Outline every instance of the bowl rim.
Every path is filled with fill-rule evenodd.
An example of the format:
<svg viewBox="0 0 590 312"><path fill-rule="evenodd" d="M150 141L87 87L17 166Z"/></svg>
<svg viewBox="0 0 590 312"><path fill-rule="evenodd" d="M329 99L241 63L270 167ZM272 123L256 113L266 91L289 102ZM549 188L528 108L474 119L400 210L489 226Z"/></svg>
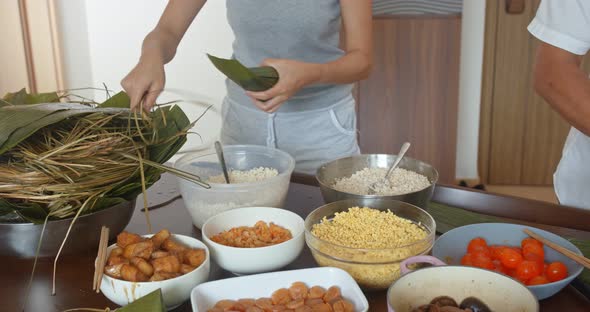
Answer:
<svg viewBox="0 0 590 312"><path fill-rule="evenodd" d="M122 283L123 285L127 284L134 285L132 284L143 285L155 285L158 283L167 283L172 282L179 279L193 275L198 273L198 271L205 270L207 263L210 263L210 252L206 244L200 240L194 237L186 235L178 234L171 233L172 236L178 236L183 238L187 238L199 242L203 245L206 255L205 261L200 265L191 271L187 273L173 278L160 281L134 282L124 280L112 277L106 274L101 275L108 280L112 280L115 282ZM139 235L142 237L149 238L156 234L143 234L145 235ZM108 250L113 247L117 247L117 242L108 246L107 249ZM101 287L106 284L102 282ZM199 247L190 247L193 248L201 248Z"/></svg>
<svg viewBox="0 0 590 312"><path fill-rule="evenodd" d="M432 182L429 178L430 185L422 189L407 193L393 195L365 194L360 194L352 193L335 189L324 180L320 178L320 173L328 166L338 161L341 161L347 159L355 159L367 157L372 156L377 157L381 156L384 157L397 156L393 154L386 154L378 153L372 154L362 154L343 157L336 159L332 160L321 165L316 171L315 178L319 185L334 191L345 194L365 198L373 198L394 197L398 197L410 195L422 192L431 188L435 187L438 182L439 177L439 173L437 169L430 164L420 160L406 156L402 158L416 161L420 163L428 166L434 171L435 175L432 180ZM369 168L381 168L388 169L387 167L366 167ZM341 178L348 177L348 175L346 176L338 177ZM414 170L406 169L412 171Z"/></svg>
<svg viewBox="0 0 590 312"><path fill-rule="evenodd" d="M261 185L259 184L268 183L277 180L286 176L290 176L294 170L295 166L295 160L291 155L284 151L277 148L269 147L261 145L252 145L241 144L237 145L223 145L224 155L235 149L234 152L241 151L242 148L252 148L260 150L269 150L277 153L287 158L289 163L288 168L284 171L279 173L275 176L259 181L254 182L234 183L230 184L222 183L212 183L207 181L203 181L218 189L231 189L246 186ZM203 154L197 153L188 153L182 156L174 162L174 168L181 169L180 166L184 164L198 159L212 156L217 154L215 152ZM253 169L258 167L254 167Z"/></svg>
<svg viewBox="0 0 590 312"><path fill-rule="evenodd" d="M489 225L487 226L499 225L515 227L526 227L531 229L535 231L540 231L542 235L548 233L559 237L567 241L568 240L560 235L532 226L512 223L502 222L485 222L483 223L470 224L458 227L457 227L446 232L439 236L435 241L433 248L435 247L437 242L444 236L448 233L466 227L480 225ZM560 283L563 283L567 281L566 285L579 276L583 271L584 267L576 262L576 266L579 266L575 272L567 272L569 273L567 277L561 280L540 285L526 285L522 284L524 287L532 289L540 289L555 286ZM575 249L572 251L579 255L583 255L577 246L573 245ZM497 273L508 277L513 279L512 277L496 272ZM459 265L448 265L451 266L461 266ZM549 246L546 247L551 249ZM563 257L567 258L565 255ZM560 254L559 252L556 253Z"/></svg>
<svg viewBox="0 0 590 312"><path fill-rule="evenodd" d="M347 250L353 250L359 252L371 252L380 251L397 250L415 245L432 241L428 248L423 251L427 251L433 248L436 240L436 222L432 216L428 212L421 208L412 204L398 200L392 199L373 199L375 200L400 204L409 206L418 210L427 216L432 223L433 227L431 230L426 225L422 225L431 231L424 239L408 244L391 248L360 248L350 247L330 242L320 238L315 235L305 226L311 214L332 205L358 201L358 199L346 199L325 204L315 209L307 215L304 225L305 234L314 238L323 243ZM408 220L417 225L421 224L409 219L405 218L404 219ZM365 207L382 211L381 209L369 207ZM351 206L345 209L353 208L355 206ZM389 207L388 210L395 214ZM360 208L360 205L356 206Z"/></svg>
<svg viewBox="0 0 590 312"><path fill-rule="evenodd" d="M279 246L285 245L293 241L297 241L305 232L305 222L302 217L291 211L286 209L274 207L261 207L255 206L253 207L242 207L225 211L215 215L206 220L201 229L203 240L212 245L217 249L224 249L236 251L252 252L256 251L269 250L275 248L280 248ZM219 217L222 217L227 214L242 210L251 210L249 209L271 210L276 211L287 212L287 215L295 216L296 221L302 225L301 229L295 235L292 233L292 238L280 243L272 245L259 247L237 247L224 245L216 242L211 239L206 235L205 230L206 226L210 225L210 222Z"/></svg>
<svg viewBox="0 0 590 312"><path fill-rule="evenodd" d="M483 271L497 275L510 280L516 283L520 287L524 288L529 295L534 299L533 301L536 307L536 311L539 311L540 308L539 301L536 296L529 287L521 283L517 280L509 276L490 270L482 268L468 266L456 265L446 265L442 266L433 266L422 268L408 272L407 274L402 275L397 279L389 286L386 294L386 298L388 307L390 307L390 295L394 285L400 281L406 276L423 270L442 269L451 268L473 270L478 270Z"/></svg>

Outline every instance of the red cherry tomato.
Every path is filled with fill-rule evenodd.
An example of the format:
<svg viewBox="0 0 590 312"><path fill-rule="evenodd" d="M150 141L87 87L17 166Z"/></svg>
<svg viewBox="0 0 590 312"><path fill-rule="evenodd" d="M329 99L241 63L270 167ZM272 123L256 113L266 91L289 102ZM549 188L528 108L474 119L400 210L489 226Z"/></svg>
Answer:
<svg viewBox="0 0 590 312"><path fill-rule="evenodd" d="M510 275L510 269L507 268L502 265L500 260L493 260L494 268L495 266L494 271L507 275Z"/></svg>
<svg viewBox="0 0 590 312"><path fill-rule="evenodd" d="M540 271L543 272L545 271L545 265L543 257L535 253L528 253L523 256L524 260L528 260L533 261L538 265Z"/></svg>
<svg viewBox="0 0 590 312"><path fill-rule="evenodd" d="M549 264L545 272L545 274L547 278L550 282L553 282L561 280L567 277L568 276L568 272L567 268L563 263L559 262L554 262Z"/></svg>
<svg viewBox="0 0 590 312"><path fill-rule="evenodd" d="M540 257L544 259L544 250L542 246L533 243L529 243L522 248L522 251L523 255L526 255L531 253L539 255Z"/></svg>
<svg viewBox="0 0 590 312"><path fill-rule="evenodd" d="M474 266L481 268L492 270L496 269L491 258L489 255L482 251L475 251L477 252L473 253L471 258Z"/></svg>
<svg viewBox="0 0 590 312"><path fill-rule="evenodd" d="M526 285L531 286L537 285L541 285L549 283L549 281L546 277L542 275L538 275L530 279L526 284Z"/></svg>
<svg viewBox="0 0 590 312"><path fill-rule="evenodd" d="M510 248L505 248L501 250L500 260L505 267L510 268L516 268L523 260L523 259L522 255L515 251L514 249Z"/></svg>
<svg viewBox="0 0 590 312"><path fill-rule="evenodd" d="M543 246L543 244L539 241L533 238L529 237L524 239L521 241L521 248L525 249L524 248L525 246L529 244L533 244L537 245L542 248Z"/></svg>
<svg viewBox="0 0 590 312"><path fill-rule="evenodd" d="M465 266L474 266L473 263L472 259L472 255L469 253L468 253L464 255L461 260L461 264Z"/></svg>
<svg viewBox="0 0 590 312"><path fill-rule="evenodd" d="M468 253L474 253L474 252L487 249L487 243L484 238L478 237L471 240L468 245L467 250Z"/></svg>
<svg viewBox="0 0 590 312"><path fill-rule="evenodd" d="M518 253L522 255L523 255L523 250L519 247L508 247L510 248L517 252Z"/></svg>
<svg viewBox="0 0 590 312"><path fill-rule="evenodd" d="M505 247L497 245L492 245L487 248L490 250L490 251L492 259L494 259L499 260L502 248L506 248Z"/></svg>
<svg viewBox="0 0 590 312"><path fill-rule="evenodd" d="M521 281L527 281L531 279L536 276L540 275L542 273L539 269L537 265L534 261L526 260L524 260L517 266L515 274L515 277Z"/></svg>

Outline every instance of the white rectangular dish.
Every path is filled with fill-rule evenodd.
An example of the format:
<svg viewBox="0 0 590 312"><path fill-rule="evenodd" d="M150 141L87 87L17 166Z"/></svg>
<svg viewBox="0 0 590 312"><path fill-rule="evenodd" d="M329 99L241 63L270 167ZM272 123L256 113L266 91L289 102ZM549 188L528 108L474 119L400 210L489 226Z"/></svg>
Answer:
<svg viewBox="0 0 590 312"><path fill-rule="evenodd" d="M368 302L358 285L348 273L341 269L328 267L314 268L276 272L237 277L203 283L194 288L191 293L191 302L193 312L205 312L212 307L220 300L226 299L235 300L243 298L251 298L270 297L273 292L281 288L289 288L293 282L301 281L310 287L318 285L327 288L331 286L339 286L343 297L353 303L357 312L367 312L369 307Z"/></svg>

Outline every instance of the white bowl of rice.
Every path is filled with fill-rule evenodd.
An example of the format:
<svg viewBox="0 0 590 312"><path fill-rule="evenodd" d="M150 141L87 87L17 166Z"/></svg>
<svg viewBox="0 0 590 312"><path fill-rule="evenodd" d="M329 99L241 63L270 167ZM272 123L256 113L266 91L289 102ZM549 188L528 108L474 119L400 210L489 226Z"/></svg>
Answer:
<svg viewBox="0 0 590 312"><path fill-rule="evenodd" d="M221 167L216 154L199 155L194 153L187 154L176 161L175 168L197 175L212 186L209 190L183 179L177 179L181 195L196 227L201 229L204 223L211 217L228 210L244 207L271 207L282 208L289 188L290 178L295 166L295 160L288 154L280 150L263 146L247 145L228 145L223 147L224 155L230 177L230 184L226 184Z"/></svg>

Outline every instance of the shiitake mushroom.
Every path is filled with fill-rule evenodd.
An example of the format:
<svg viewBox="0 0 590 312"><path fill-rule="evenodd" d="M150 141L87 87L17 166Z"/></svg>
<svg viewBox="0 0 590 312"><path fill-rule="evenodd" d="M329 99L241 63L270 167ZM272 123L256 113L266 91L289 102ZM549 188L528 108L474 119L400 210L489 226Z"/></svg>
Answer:
<svg viewBox="0 0 590 312"><path fill-rule="evenodd" d="M440 296L431 300L430 304L432 305L436 305L440 307L444 307L448 306L453 307L459 307L459 306L456 301L452 298L448 296Z"/></svg>
<svg viewBox="0 0 590 312"><path fill-rule="evenodd" d="M473 297L467 297L469 298L465 298L460 304L459 307L463 309L469 309L473 311L474 312L491 312L491 310L487 305L477 298Z"/></svg>
<svg viewBox="0 0 590 312"><path fill-rule="evenodd" d="M439 312L441 311L439 307L436 305L430 304L426 304L413 309L412 312Z"/></svg>
<svg viewBox="0 0 590 312"><path fill-rule="evenodd" d="M431 300L430 304L426 304L413 309L412 312L491 312L491 309L487 305L477 298L471 297L466 298L458 305L453 298L446 296L440 296Z"/></svg>

